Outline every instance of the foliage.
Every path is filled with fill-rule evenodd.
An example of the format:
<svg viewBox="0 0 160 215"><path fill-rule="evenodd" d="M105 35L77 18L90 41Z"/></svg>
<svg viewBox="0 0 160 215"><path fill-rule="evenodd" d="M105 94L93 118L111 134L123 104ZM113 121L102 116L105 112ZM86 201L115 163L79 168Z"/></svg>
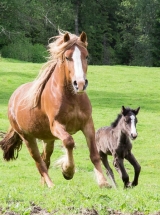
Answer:
<svg viewBox="0 0 160 215"><path fill-rule="evenodd" d="M37 205L44 209L57 215L68 214L81 214L86 209L95 209L99 215L105 215L114 211L120 211L124 213L135 213L141 212L144 214L154 214L160 210L160 193L159 154L159 138L160 140L159 125L160 118L159 109L160 85L159 86L160 72L160 68L116 66L89 66L88 71L88 75L89 85L87 91L93 107L93 117L96 129L102 126L108 125L114 120L121 109L122 105L135 108L139 106L141 107L138 117L138 122L137 127L138 133L138 137L133 143L133 152L142 167L142 171L140 175L139 185L133 189L124 190L122 181L112 165L112 158L110 157L110 163L114 171L116 180L118 184L118 189L100 189L97 185L93 171L93 166L89 158L89 154L84 135L80 132L72 136L76 143L76 148L74 151L74 155L76 167L76 172L74 178L70 181L65 180L61 174L61 170L54 167L54 162L63 154L61 142L56 140L54 152L52 156L51 166L49 173L55 184L54 188L41 187L39 178L39 174L32 159L24 144L17 160L8 163L3 160L2 150L0 153L0 167L1 171L0 182L0 205L2 212L13 211L19 214L30 214L33 204ZM9 61L0 57L0 84L1 88L0 99L0 131L4 132L8 129L7 108L8 100L15 89L22 84L34 80L38 73L42 65L29 63L19 62L14 60ZM131 179L133 176L133 167L126 162L124 162ZM39 141L39 148L42 152L42 145Z"/></svg>
<svg viewBox="0 0 160 215"><path fill-rule="evenodd" d="M159 34L160 30L159 19L160 4L159 0L93 0L92 2L89 0L72 0L68 1L64 0L59 1L55 0L35 0L31 1L21 0L1 0L0 5L0 51L4 46L6 50L13 42L19 43L19 38L28 38L31 44L28 45L41 44L47 47L48 39L58 34L58 28L78 34L80 34L82 30L87 32L89 44L88 48L90 53L90 64L95 65L107 65L120 64L146 66L159 66ZM10 56L9 52L5 51L8 57ZM38 59L43 61L40 56Z"/></svg>
<svg viewBox="0 0 160 215"><path fill-rule="evenodd" d="M40 44L36 44L32 45L27 38L24 38L24 40L17 40L14 42L10 43L10 44L3 47L1 51L2 57L17 59L24 61L33 62L44 62L46 61L45 57L47 57L47 52L44 46Z"/></svg>

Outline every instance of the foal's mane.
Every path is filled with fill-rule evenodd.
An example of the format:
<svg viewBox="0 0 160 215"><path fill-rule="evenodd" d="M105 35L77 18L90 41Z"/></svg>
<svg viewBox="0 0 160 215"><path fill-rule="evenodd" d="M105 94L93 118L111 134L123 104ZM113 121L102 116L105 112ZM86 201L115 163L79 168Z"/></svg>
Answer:
<svg viewBox="0 0 160 215"><path fill-rule="evenodd" d="M111 123L111 127L114 128L118 125L118 123L122 117L122 114L118 114L117 117L114 122Z"/></svg>
<svg viewBox="0 0 160 215"><path fill-rule="evenodd" d="M39 73L37 77L34 81L31 88L30 88L25 97L24 100L27 101L27 106L31 108L33 108L37 106L40 100L41 96L42 93L47 82L51 76L54 71L55 68L58 61L59 59L61 64L65 60L63 59L63 55L66 50L70 48L75 44L76 44L81 47L87 47L87 42L83 43L79 38L79 37L74 34L72 34L69 32L59 31L59 35L51 38L50 40L54 40L48 46L49 57L47 62L42 68ZM64 37L65 33L68 33L70 38L67 42L64 42Z"/></svg>
<svg viewBox="0 0 160 215"><path fill-rule="evenodd" d="M114 122L111 123L111 127L114 128L116 127L122 117L122 113L121 113L117 115L117 117ZM129 112L132 113L135 111L129 107L126 107L125 110L125 115L129 113Z"/></svg>

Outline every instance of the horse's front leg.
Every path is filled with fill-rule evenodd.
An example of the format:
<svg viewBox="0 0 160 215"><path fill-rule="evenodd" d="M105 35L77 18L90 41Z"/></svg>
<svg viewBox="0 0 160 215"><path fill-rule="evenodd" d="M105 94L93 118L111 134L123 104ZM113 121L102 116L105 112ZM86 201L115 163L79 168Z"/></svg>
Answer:
<svg viewBox="0 0 160 215"><path fill-rule="evenodd" d="M61 165L62 171L62 173L65 179L69 180L72 179L75 172L75 168L73 154L73 149L75 145L74 141L71 135L67 132L66 133L65 127L56 121L55 121L53 125L52 127L51 125L51 130L53 135L62 141L64 146L66 150L66 155L61 158L57 161L57 165Z"/></svg>
<svg viewBox="0 0 160 215"><path fill-rule="evenodd" d="M134 179L132 183L130 184L133 186L139 185L138 184L138 180L141 169L141 167L132 153L129 153L126 157L126 158L131 164L134 168Z"/></svg>
<svg viewBox="0 0 160 215"><path fill-rule="evenodd" d="M115 168L119 174L122 179L124 184L124 188L127 188L131 186L130 182L129 181L129 177L124 167L124 165L123 160L125 160L116 156L114 156L114 159L113 164L115 167Z"/></svg>
<svg viewBox="0 0 160 215"><path fill-rule="evenodd" d="M101 164L100 156L99 156L95 141L95 131L92 119L92 117L85 126L82 131L84 134L86 138L87 143L89 148L90 154L90 158L93 164L94 164L97 181L100 187L111 187L107 181L102 171Z"/></svg>

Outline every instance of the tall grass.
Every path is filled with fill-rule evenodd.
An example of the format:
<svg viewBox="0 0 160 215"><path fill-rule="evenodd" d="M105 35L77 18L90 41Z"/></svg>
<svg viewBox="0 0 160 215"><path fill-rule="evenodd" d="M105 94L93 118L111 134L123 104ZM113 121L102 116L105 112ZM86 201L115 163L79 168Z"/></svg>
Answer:
<svg viewBox="0 0 160 215"><path fill-rule="evenodd" d="M61 141L57 141L55 145L55 150L52 156L52 163L49 173L55 184L53 189L41 186L39 174L24 144L19 154L19 158L15 161L7 163L3 160L3 156L0 150L0 206L3 212L12 211L22 214L30 214L32 203L36 204L50 212L61 215L64 214L82 214L85 209L94 209L101 215L110 213L113 210L125 213L132 213L139 211L145 214L151 214L160 211L160 170L159 166L160 158L160 132L159 128L160 118L160 68L116 66L89 66L88 71L88 75L89 85L87 90L93 107L93 117L96 129L102 126L108 125L114 120L121 109L122 105L134 108L141 107L138 117L138 123L137 128L139 136L133 143L133 153L141 165L142 169L139 180L139 185L132 189L124 190L122 181L117 173L113 168L118 186L118 189L100 189L97 185L93 171L93 166L89 158L89 154L85 139L81 132L73 135L76 143L76 148L74 151L74 155L76 167L76 172L74 177L70 182L63 179L60 169L55 168L53 164L59 156L63 154ZM0 59L0 131L6 131L9 125L7 117L7 106L8 100L14 90L20 85L34 79L42 65L29 63L17 62L11 62ZM133 178L133 167L126 162L124 162L131 179ZM39 142L39 147L41 152L41 142ZM110 157L110 161L112 168L112 157Z"/></svg>

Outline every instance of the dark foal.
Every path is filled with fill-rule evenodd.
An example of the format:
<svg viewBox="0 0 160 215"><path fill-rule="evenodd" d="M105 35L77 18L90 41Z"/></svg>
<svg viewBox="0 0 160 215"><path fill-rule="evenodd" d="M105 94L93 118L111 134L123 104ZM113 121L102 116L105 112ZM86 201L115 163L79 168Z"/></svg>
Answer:
<svg viewBox="0 0 160 215"><path fill-rule="evenodd" d="M134 110L135 109L125 108L123 105L122 108L121 114L118 115L116 120L112 123L110 127L103 127L96 131L96 142L97 148L101 158L101 160L106 169L107 173L107 174L113 182L115 187L116 185L113 172L110 166L109 165L107 157L108 155L112 155L114 159L113 164L120 175L124 183L124 188L132 187L138 185L138 179L140 172L141 168L139 164L132 153L131 154L132 144L130 140L130 139L134 140L137 136L136 126L137 120L136 116L138 113L140 109L140 107ZM129 177L124 167L123 163L124 159L128 160L134 168L134 178L133 182L129 183Z"/></svg>

